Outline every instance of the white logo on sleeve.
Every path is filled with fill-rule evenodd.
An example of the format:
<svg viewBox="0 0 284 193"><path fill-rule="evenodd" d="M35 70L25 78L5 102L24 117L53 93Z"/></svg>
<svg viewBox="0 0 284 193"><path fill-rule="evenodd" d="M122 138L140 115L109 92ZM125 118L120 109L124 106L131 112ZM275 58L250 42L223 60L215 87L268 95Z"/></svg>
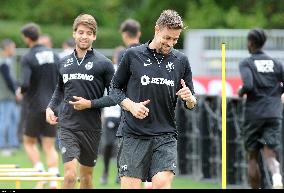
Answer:
<svg viewBox="0 0 284 193"><path fill-rule="evenodd" d="M69 66L73 64L73 58L68 58L65 64L64 63L64 67L65 67Z"/></svg>
<svg viewBox="0 0 284 193"><path fill-rule="evenodd" d="M274 72L273 66L274 68L274 62L271 60L255 60L254 63L256 67L258 72L265 73Z"/></svg>
<svg viewBox="0 0 284 193"><path fill-rule="evenodd" d="M170 73L173 69L174 71L174 64L172 62L168 62L167 66L166 64L166 68Z"/></svg>
<svg viewBox="0 0 284 193"><path fill-rule="evenodd" d="M62 147L61 152L63 155L66 151L66 148L64 147Z"/></svg>
<svg viewBox="0 0 284 193"><path fill-rule="evenodd" d="M54 55L52 51L43 51L36 53L35 56L38 61L39 65L47 64L50 63L54 63Z"/></svg>
<svg viewBox="0 0 284 193"><path fill-rule="evenodd" d="M93 66L93 62L88 62L85 66L86 70L90 70Z"/></svg>
<svg viewBox="0 0 284 193"><path fill-rule="evenodd" d="M148 58L146 61L149 63L144 63L144 66L148 66L152 64L150 59Z"/></svg>
<svg viewBox="0 0 284 193"><path fill-rule="evenodd" d="M153 77L151 78L146 75L143 75L141 78L141 83L144 87L145 86L149 84L165 85L170 86L174 86L174 82L173 80L169 80L164 78L155 78Z"/></svg>

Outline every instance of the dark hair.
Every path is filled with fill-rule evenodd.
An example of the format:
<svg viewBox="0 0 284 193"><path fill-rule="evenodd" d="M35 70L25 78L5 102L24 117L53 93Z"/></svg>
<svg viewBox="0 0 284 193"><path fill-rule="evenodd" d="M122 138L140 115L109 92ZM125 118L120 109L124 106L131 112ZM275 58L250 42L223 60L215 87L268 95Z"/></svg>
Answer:
<svg viewBox="0 0 284 193"><path fill-rule="evenodd" d="M38 25L34 23L30 23L26 24L26 25L22 27L21 32L25 37L29 38L33 41L37 41L40 35L41 31L39 25Z"/></svg>
<svg viewBox="0 0 284 193"><path fill-rule="evenodd" d="M156 22L156 26L162 27L160 28L166 27L170 29L182 29L184 28L182 19L178 13L174 10L164 10L160 15L157 21Z"/></svg>
<svg viewBox="0 0 284 193"><path fill-rule="evenodd" d="M15 44L15 42L10 39L5 39L1 41L0 46L1 49L4 49L8 46L12 44Z"/></svg>
<svg viewBox="0 0 284 193"><path fill-rule="evenodd" d="M267 37L264 31L265 30L260 29L256 28L258 29L254 29L250 30L247 37L248 41L249 41L253 44L254 48L258 48L256 49L262 48L266 41Z"/></svg>
<svg viewBox="0 0 284 193"><path fill-rule="evenodd" d="M75 47L75 43L74 39L70 38L71 39L66 40L64 43L69 47Z"/></svg>
<svg viewBox="0 0 284 193"><path fill-rule="evenodd" d="M120 32L124 32L128 33L129 36L133 38L137 36L138 32L140 32L140 23L137 21L133 19L129 19L125 20L121 25L120 28Z"/></svg>

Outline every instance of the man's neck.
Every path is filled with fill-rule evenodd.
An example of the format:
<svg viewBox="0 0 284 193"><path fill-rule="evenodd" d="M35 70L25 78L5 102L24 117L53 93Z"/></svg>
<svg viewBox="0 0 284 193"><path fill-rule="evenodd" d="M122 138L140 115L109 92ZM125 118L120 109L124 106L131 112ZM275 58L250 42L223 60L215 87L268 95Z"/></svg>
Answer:
<svg viewBox="0 0 284 193"><path fill-rule="evenodd" d="M90 51L91 49L91 47L85 50L79 49L81 48L76 47L76 51L78 59L79 58L83 58L89 49Z"/></svg>
<svg viewBox="0 0 284 193"><path fill-rule="evenodd" d="M150 42L149 47L151 49L152 49L156 50L157 48L155 41L155 39L154 39Z"/></svg>
<svg viewBox="0 0 284 193"><path fill-rule="evenodd" d="M31 48L35 46L37 43L38 45L38 41L32 42L34 41L30 41L28 44L28 47Z"/></svg>
<svg viewBox="0 0 284 193"><path fill-rule="evenodd" d="M126 46L130 46L135 44L139 44L139 40L137 39L129 39L126 44Z"/></svg>

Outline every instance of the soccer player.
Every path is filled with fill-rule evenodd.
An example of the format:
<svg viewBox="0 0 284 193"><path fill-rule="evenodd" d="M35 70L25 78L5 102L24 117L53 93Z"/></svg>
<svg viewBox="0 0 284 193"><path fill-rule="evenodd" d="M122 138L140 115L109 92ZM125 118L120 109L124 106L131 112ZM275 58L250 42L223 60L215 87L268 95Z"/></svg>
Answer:
<svg viewBox="0 0 284 193"><path fill-rule="evenodd" d="M44 34L40 36L38 41L39 43L40 44L41 44L49 48L52 48L53 46L52 39L49 35L45 34Z"/></svg>
<svg viewBox="0 0 284 193"><path fill-rule="evenodd" d="M92 188L92 182L93 168L96 162L101 134L101 108L103 107L115 105L108 96L103 97L104 91L109 85L114 73L114 68L112 62L104 56L91 47L96 38L97 23L93 16L86 14L81 14L74 20L73 27L73 36L76 45L73 53L63 58L60 63L59 68L59 79L58 84L46 111L46 120L51 124L55 124L59 123L59 142L64 164L64 183L63 188L74 188L77 177L77 166L79 161L80 179L80 188ZM55 108L60 104L63 99L63 103L58 118L54 115Z"/></svg>
<svg viewBox="0 0 284 193"><path fill-rule="evenodd" d="M126 49L140 45L140 38L141 34L140 27L140 23L137 21L133 19L128 19L121 23L120 30L121 35L124 45L125 43ZM118 65L122 58L122 57L126 50L124 50L120 52L118 58Z"/></svg>
<svg viewBox="0 0 284 193"><path fill-rule="evenodd" d="M121 120L122 133L123 137L120 146L118 158L119 174L121 181L121 188L141 188L142 181L152 181L153 188L171 188L171 184L177 168L177 132L174 119L175 115L175 108L178 96L182 99L186 108L190 109L194 108L197 99L193 96L194 92L190 65L187 56L173 48L177 42L184 27L182 19L176 11L172 10L164 10L156 22L154 39L139 46L127 49L113 78L112 82L110 95L124 110L125 117Z"/></svg>
<svg viewBox="0 0 284 193"><path fill-rule="evenodd" d="M40 34L40 28L37 24L29 23L22 28L21 31L24 41L30 49L29 52L22 57L21 64L22 68L21 73L21 92L24 96L23 103L24 113L25 111L24 131L23 142L26 152L34 167L40 170L44 170L43 164L40 160L40 155L37 146L37 138L41 137L42 148L45 154L48 168L48 171L59 174L58 165L58 155L55 148L55 141L56 131L55 127L48 124L45 119L45 110L56 86L58 74L57 71L57 66L59 62L59 57L49 48L38 43L38 41ZM50 184L50 188L57 188L57 182L55 181Z"/></svg>
<svg viewBox="0 0 284 193"><path fill-rule="evenodd" d="M273 184L273 188L282 188L282 177L280 173L280 165L276 158L276 154L280 144L280 138L281 134L280 130L282 121L282 106L281 102L282 86L280 85L284 83L284 72L282 64L263 52L262 49L266 41L267 37L265 33L262 29L253 29L248 33L247 40L247 47L251 56L240 62L239 68L243 84L243 85L239 91L239 96L242 97L246 94L245 113L245 119L242 131L242 134L244 138L245 148L248 153L248 168L249 182L252 188L260 188L260 172L258 164L258 158L261 148L263 152L268 168L272 175Z"/></svg>

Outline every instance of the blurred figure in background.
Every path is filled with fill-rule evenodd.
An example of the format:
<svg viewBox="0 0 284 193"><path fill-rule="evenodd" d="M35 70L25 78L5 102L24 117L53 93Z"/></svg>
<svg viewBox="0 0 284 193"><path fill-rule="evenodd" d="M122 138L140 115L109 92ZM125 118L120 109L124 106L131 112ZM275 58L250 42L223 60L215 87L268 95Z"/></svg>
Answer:
<svg viewBox="0 0 284 193"><path fill-rule="evenodd" d="M125 44L126 48L129 48L134 47L140 45L140 38L141 34L140 27L140 23L137 21L133 19L128 19L123 22L122 23L120 27L120 31L123 42ZM122 58L122 57L126 50L123 50L119 53L118 58L118 65Z"/></svg>
<svg viewBox="0 0 284 193"><path fill-rule="evenodd" d="M18 148L19 142L17 134L17 130L19 122L19 109L17 105L15 100L20 101L21 97L16 95L17 85L16 81L12 75L11 70L11 66L14 65L13 57L15 53L16 44L10 39L4 39L0 44L1 48L0 57L0 112L0 147L3 156L7 156L11 155L14 148Z"/></svg>
<svg viewBox="0 0 284 193"><path fill-rule="evenodd" d="M121 110L120 106L116 104L116 106L107 107L103 109L103 118L102 123L103 121L102 134L103 156L103 163L104 165L103 174L101 178L101 184L105 185L106 184L108 183L109 169L109 164L112 157L113 153L116 148L117 144L116 137L117 130L120 122ZM115 71L117 70L118 62L118 58L119 54L124 48L123 46L119 46L114 49L113 57L112 60L114 67ZM118 183L118 179L116 179L116 183Z"/></svg>
<svg viewBox="0 0 284 193"><path fill-rule="evenodd" d="M52 39L49 35L45 34L44 34L40 36L38 42L38 43L43 45L49 48L53 48L53 44Z"/></svg>
<svg viewBox="0 0 284 193"><path fill-rule="evenodd" d="M283 188L282 177L280 173L280 164L276 157L281 144L280 139L281 134L280 130L282 122L282 112L281 95L283 90L284 76L284 72L283 65L278 61L272 58L261 50L266 42L267 37L265 33L262 29L253 29L248 33L247 40L247 47L251 56L245 59L240 63L239 68L243 84L238 93L241 98L246 94L245 113L245 120L243 126L242 133L246 150L248 155L248 172L249 182L252 188L257 189L261 188L261 176L258 159L260 154L263 156L267 164L269 170L272 176L273 188Z"/></svg>
<svg viewBox="0 0 284 193"><path fill-rule="evenodd" d="M66 56L71 54L71 52L72 54L75 48L75 42L73 38L71 38L69 39L64 42L63 41L62 47L63 51L59 53L59 57L62 58Z"/></svg>
<svg viewBox="0 0 284 193"><path fill-rule="evenodd" d="M45 154L48 170L48 172L59 174L58 165L58 155L55 148L55 137L57 131L55 127L48 124L45 119L45 109L55 89L58 75L57 70L59 58L51 49L39 43L40 27L32 22L23 27L21 31L24 41L30 49L22 58L21 63L22 67L21 74L21 93L25 95L23 101L25 110L24 133L23 141L25 150L34 167L44 172L44 166L40 159L40 154L37 145L38 141L37 138L41 137L42 147ZM50 184L50 188L57 188L57 182L53 180ZM42 184L38 183L39 186L36 188L41 188Z"/></svg>

